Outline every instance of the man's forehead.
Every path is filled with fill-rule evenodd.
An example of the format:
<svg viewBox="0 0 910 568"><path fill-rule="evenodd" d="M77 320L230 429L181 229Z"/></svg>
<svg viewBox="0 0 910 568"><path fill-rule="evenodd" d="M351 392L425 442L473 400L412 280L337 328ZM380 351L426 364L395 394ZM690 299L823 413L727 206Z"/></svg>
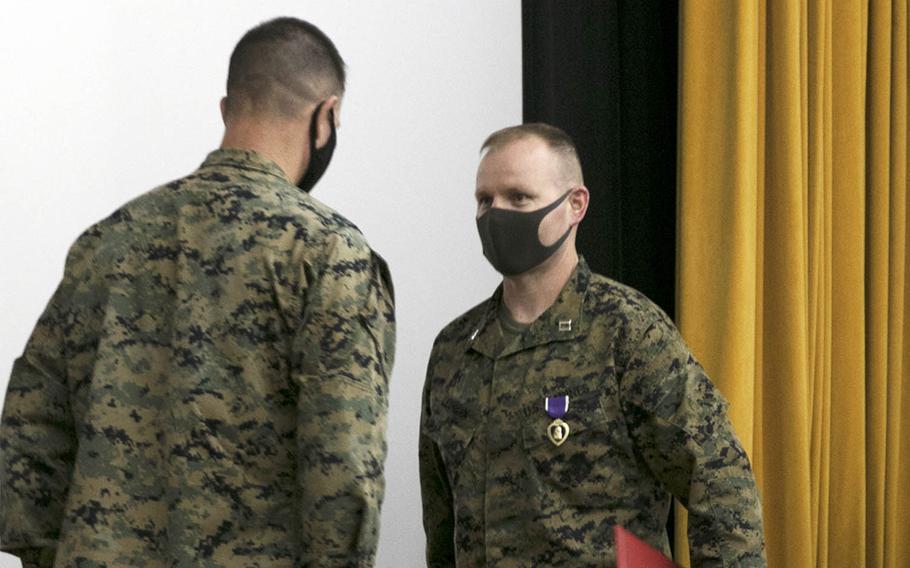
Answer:
<svg viewBox="0 0 910 568"><path fill-rule="evenodd" d="M543 141L535 138L525 138L509 142L503 146L487 150L482 156L478 166L477 177L478 187L485 184L494 183L498 185L525 185L528 179L553 174L556 164L552 153Z"/></svg>
<svg viewBox="0 0 910 568"><path fill-rule="evenodd" d="M536 136L530 135L507 141L499 145L485 150L482 155L482 160L489 158L504 158L508 159L523 158L539 158L552 155L552 151L544 140Z"/></svg>
<svg viewBox="0 0 910 568"><path fill-rule="evenodd" d="M485 177L478 176L476 183L476 192L496 191L517 189L518 190L529 190L534 189L534 184L527 176L513 175L497 175Z"/></svg>

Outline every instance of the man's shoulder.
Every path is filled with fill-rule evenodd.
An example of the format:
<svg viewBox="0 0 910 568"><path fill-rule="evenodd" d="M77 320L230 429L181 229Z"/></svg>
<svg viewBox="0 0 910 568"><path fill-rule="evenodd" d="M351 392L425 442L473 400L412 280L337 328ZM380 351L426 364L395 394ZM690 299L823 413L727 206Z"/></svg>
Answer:
<svg viewBox="0 0 910 568"><path fill-rule="evenodd" d="M632 287L600 274L592 273L585 302L585 312L594 319L606 319L618 324L634 335L642 333L657 322L671 322L670 317L664 312L662 308L640 291Z"/></svg>
<svg viewBox="0 0 910 568"><path fill-rule="evenodd" d="M197 170L189 175L158 186L131 199L81 233L70 251L83 252L113 246L125 246L132 238L146 239L153 234L176 234L178 222L210 227L212 231L230 230L232 224L249 235L242 245L249 246L255 241L261 244L270 243L269 248L299 248L302 243L312 250L322 250L340 245L348 256L369 257L372 251L363 234L355 224L335 210L312 196L285 182L232 176L216 171Z"/></svg>
<svg viewBox="0 0 910 568"><path fill-rule="evenodd" d="M110 214L92 224L80 233L70 247L67 259L68 268L73 268L82 262L92 260L107 249L114 247L122 248L129 246L130 241L135 239L137 235L142 233L137 220L148 222L149 215L145 210L153 203L149 191L131 199L117 208Z"/></svg>
<svg viewBox="0 0 910 568"><path fill-rule="evenodd" d="M291 197L299 201L292 207L299 216L299 220L302 224L315 230L319 237L328 241L343 240L347 248L365 255L370 254L372 250L360 228L339 212L310 195L304 194L303 195Z"/></svg>
<svg viewBox="0 0 910 568"><path fill-rule="evenodd" d="M490 308L493 298L487 298L454 319L442 328L438 334L434 342L434 352L455 344L464 345L470 340L471 336L478 328L482 320Z"/></svg>
<svg viewBox="0 0 910 568"><path fill-rule="evenodd" d="M252 176L241 170L238 174L230 168L215 169L210 167L198 170L186 177L155 189L146 195L151 199L167 199L168 192L181 187L204 190L204 194L191 200L194 205L203 205L212 212L211 220L226 223L237 221L255 227L262 232L294 233L296 240L304 240L311 244L317 241L343 239L351 245L360 248L367 247L366 241L358 227L346 217L314 196L301 190L285 180L272 176Z"/></svg>
<svg viewBox="0 0 910 568"><path fill-rule="evenodd" d="M363 239L362 233L353 222L333 208L312 195L302 191L295 186L284 183L275 183L266 194L273 198L267 204L267 212L264 216L256 215L258 219L266 221L268 216L276 217L287 216L292 221L323 232L323 234L339 234L347 238Z"/></svg>

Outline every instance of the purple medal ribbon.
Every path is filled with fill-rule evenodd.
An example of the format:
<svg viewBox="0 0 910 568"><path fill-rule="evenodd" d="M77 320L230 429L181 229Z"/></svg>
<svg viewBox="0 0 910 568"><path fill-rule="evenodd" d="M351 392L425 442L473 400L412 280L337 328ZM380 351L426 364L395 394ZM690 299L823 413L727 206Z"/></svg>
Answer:
<svg viewBox="0 0 910 568"><path fill-rule="evenodd" d="M551 418L556 419L562 418L567 412L569 404L569 398L567 394L562 396L552 397L547 397L545 400L545 409L547 413Z"/></svg>

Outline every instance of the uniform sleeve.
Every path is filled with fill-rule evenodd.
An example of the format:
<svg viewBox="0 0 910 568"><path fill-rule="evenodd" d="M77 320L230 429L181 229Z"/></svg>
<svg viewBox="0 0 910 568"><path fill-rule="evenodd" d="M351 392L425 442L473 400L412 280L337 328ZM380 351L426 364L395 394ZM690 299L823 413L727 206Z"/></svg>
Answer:
<svg viewBox="0 0 910 568"><path fill-rule="evenodd" d="M294 348L297 362L296 379L299 387L297 435L301 566L373 566L379 531L380 509L384 493L384 470L389 379L393 362L395 334L393 290L385 263L365 246L339 237L330 247L324 264L308 284L302 323L294 338Z"/></svg>
<svg viewBox="0 0 910 568"><path fill-rule="evenodd" d="M426 553L427 565L431 568L455 566L454 542L454 516L451 490L439 448L427 432L432 427L429 403L429 390L433 365L432 355L423 396L419 441L419 465L424 528L426 537Z"/></svg>
<svg viewBox="0 0 910 568"><path fill-rule="evenodd" d="M759 496L748 458L733 430L726 413L727 403L689 351L673 325L668 320L659 320L646 330L636 348L629 356L622 379L622 387L627 425L641 456L651 471L688 509L691 566L765 566L762 518Z"/></svg>
<svg viewBox="0 0 910 568"><path fill-rule="evenodd" d="M63 330L65 323L65 311L61 284L38 322L21 357L15 361L6 394L0 432L0 549L21 558L25 567L52 566L76 451L76 442L68 398Z"/></svg>

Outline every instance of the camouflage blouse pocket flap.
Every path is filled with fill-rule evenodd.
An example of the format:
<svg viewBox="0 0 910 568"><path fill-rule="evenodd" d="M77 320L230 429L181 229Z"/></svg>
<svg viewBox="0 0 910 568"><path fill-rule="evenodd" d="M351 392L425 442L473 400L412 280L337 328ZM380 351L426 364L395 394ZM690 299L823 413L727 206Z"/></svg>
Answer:
<svg viewBox="0 0 910 568"><path fill-rule="evenodd" d="M426 422L423 427L423 434L430 438L436 444L449 477L449 483L455 484L459 480L464 469L462 466L469 461L469 450L476 428L463 428L450 421L437 417Z"/></svg>
<svg viewBox="0 0 910 568"><path fill-rule="evenodd" d="M475 434L476 426L468 428L462 427L446 417L437 415L430 418L423 426L423 433L436 443L443 455L444 459L448 464L451 460L461 461Z"/></svg>

